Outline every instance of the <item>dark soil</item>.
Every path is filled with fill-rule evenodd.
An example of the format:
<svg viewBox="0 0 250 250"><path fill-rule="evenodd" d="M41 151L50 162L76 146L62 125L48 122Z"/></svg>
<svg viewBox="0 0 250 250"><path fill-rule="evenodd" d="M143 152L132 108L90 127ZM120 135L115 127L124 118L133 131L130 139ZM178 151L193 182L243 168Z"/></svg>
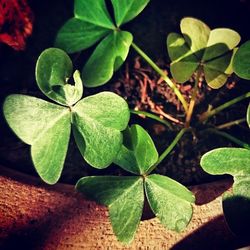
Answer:
<svg viewBox="0 0 250 250"><path fill-rule="evenodd" d="M169 60L167 56L165 45L166 35L172 31L178 31L179 21L184 16L193 16L201 19L212 27L229 27L238 31L242 36L243 42L250 38L243 24L250 22L250 6L249 1L218 1L214 2L194 1L167 1L153 0L141 15L125 28L133 32L135 41L141 47L153 58L157 60L159 67L169 72ZM208 175L203 172L199 165L201 155L214 148L228 146L238 146L221 137L207 132L206 128L215 126L244 117L246 113L247 101L235 105L209 120L206 126L199 125L197 121L198 115L207 110L209 104L217 106L250 90L250 83L232 77L224 87L218 91L209 89L204 82L200 83L197 105L191 125L193 129L192 133L187 133L170 154L159 166L156 172L169 176L185 184L194 184L214 180L214 177ZM84 96L106 90L114 91L124 97L128 102L131 109L144 110L158 115L172 122L172 130L158 122L131 114L131 123L139 123L150 133L160 154L169 145L178 132L183 126L184 119L182 107L173 93L151 68L131 50L127 63L115 75L110 83L102 87L94 89L85 89ZM0 102L10 93L23 93L40 97L46 99L38 90L34 77L34 69L36 60L43 49L53 46L53 40L58 29L72 14L72 1L68 0L61 4L60 0L52 1L29 1L35 17L34 32L32 36L28 41L27 48L24 52L17 52L4 45L0 46L1 61L0 66L0 77L1 81ZM1 112L0 119L0 164L31 174L36 174L30 158L30 147L21 142L10 130L4 120ZM116 174L126 174L116 166L111 166L105 170L97 170L92 168L85 163L75 145L74 140L71 140L67 157L61 181L74 184L80 177L87 175ZM245 123L223 130L250 144L250 136ZM71 55L76 68L81 68L91 50L80 54ZM189 82L179 87L188 100L193 84L193 78Z"/></svg>

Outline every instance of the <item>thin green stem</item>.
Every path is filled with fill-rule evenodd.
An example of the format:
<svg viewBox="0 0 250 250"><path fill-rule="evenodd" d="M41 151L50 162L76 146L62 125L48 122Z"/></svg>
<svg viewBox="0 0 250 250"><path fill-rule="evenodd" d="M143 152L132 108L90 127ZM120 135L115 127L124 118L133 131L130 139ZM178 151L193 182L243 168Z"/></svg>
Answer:
<svg viewBox="0 0 250 250"><path fill-rule="evenodd" d="M217 129L221 129L228 128L232 126L239 125L241 123L246 122L246 118L243 118L239 119L232 121L216 126Z"/></svg>
<svg viewBox="0 0 250 250"><path fill-rule="evenodd" d="M173 128L171 124L172 123L170 123L167 121L163 119L162 119L156 115L153 114L145 111L141 111L131 110L130 108L130 113L138 115L142 115L146 117L150 118L159 122L163 124L169 128L169 129L173 130Z"/></svg>
<svg viewBox="0 0 250 250"><path fill-rule="evenodd" d="M185 127L190 127L190 123L194 109L196 101L197 94L198 90L199 78L200 80L201 72L202 72L200 68L198 68L197 73L195 80L195 85L192 92L191 100L189 105L187 114L186 119Z"/></svg>
<svg viewBox="0 0 250 250"><path fill-rule="evenodd" d="M250 97L250 92L248 92L244 94L225 103L221 105L214 109L205 112L199 117L200 122L204 122L212 116L215 116L213 115L217 114L223 110L243 100Z"/></svg>
<svg viewBox="0 0 250 250"><path fill-rule="evenodd" d="M135 43L131 43L133 44L131 45L136 51L139 55L141 55L144 60L148 62L151 67L159 74L168 85L174 92L182 104L185 111L186 113L188 109L188 105L184 97L179 90L173 81L157 66Z"/></svg>
<svg viewBox="0 0 250 250"><path fill-rule="evenodd" d="M147 174L149 174L159 165L172 150L178 142L187 131L191 129L185 128L181 129L180 131L172 142L159 157L157 162L147 171Z"/></svg>
<svg viewBox="0 0 250 250"><path fill-rule="evenodd" d="M225 138L231 141L240 146L250 150L250 144L248 144L229 134L225 132L219 131L216 129L211 128L209 129L208 129L205 131L216 134Z"/></svg>

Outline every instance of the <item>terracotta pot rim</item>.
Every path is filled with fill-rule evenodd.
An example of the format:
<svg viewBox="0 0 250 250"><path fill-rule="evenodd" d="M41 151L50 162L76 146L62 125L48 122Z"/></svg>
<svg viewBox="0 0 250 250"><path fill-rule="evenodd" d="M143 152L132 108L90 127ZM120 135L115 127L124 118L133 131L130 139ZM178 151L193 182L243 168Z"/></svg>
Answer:
<svg viewBox="0 0 250 250"><path fill-rule="evenodd" d="M194 211L192 219L186 230L179 234L165 229L159 222L157 218L146 220L141 222L133 242L128 248L118 242L113 233L108 217L108 212L105 207L88 200L76 191L73 185L61 183L51 186L45 183L37 177L31 176L0 165L0 213L5 216L0 217L0 247L2 242L6 245L12 237L19 239L26 236L28 242L33 238L32 244L43 245L44 249L78 249L81 247L85 249L108 249L104 247L108 245L112 249L169 249L178 246L182 247L177 249L196 249L193 243L197 244L197 249L205 249L203 240L206 241L210 238L218 249L225 249L220 246L234 242L235 238L229 230L225 222L222 211L220 195L230 188L232 183L231 179L193 186L190 188L197 198L197 202L193 205ZM66 243L70 241L71 247Z"/></svg>

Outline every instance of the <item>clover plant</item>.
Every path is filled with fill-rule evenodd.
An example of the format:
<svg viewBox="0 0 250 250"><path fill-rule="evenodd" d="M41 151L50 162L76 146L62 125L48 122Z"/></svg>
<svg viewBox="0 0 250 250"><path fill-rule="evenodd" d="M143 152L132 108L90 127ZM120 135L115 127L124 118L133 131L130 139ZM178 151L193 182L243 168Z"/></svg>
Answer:
<svg viewBox="0 0 250 250"><path fill-rule="evenodd" d="M172 61L170 69L173 76L177 82L182 83L190 79L194 72L199 69L204 72L205 79L209 86L215 89L219 88L225 84L228 76L233 73L231 61L233 53L233 49L237 46L240 41L240 35L233 30L225 28L218 28L211 30L206 24L199 20L191 17L186 17L181 20L180 26L182 35L175 33L170 33L167 38L167 45L169 56Z"/></svg>
<svg viewBox="0 0 250 250"><path fill-rule="evenodd" d="M250 208L250 149L238 148L218 148L208 152L202 156L200 163L203 169L208 173L213 175L217 175L228 174L233 176L234 182L232 192L225 192L223 199L223 206L224 214L226 218L229 225L234 232L241 235L249 236L249 228L250 218L249 214ZM250 114L250 104L247 111L247 122L250 129L250 122L249 118Z"/></svg>
<svg viewBox="0 0 250 250"><path fill-rule="evenodd" d="M56 38L55 45L69 53L77 52L88 48L97 43L98 43L93 53L83 68L82 72L82 76L84 80L84 85L90 87L100 86L110 80L114 72L120 67L127 57L133 38L132 34L126 31L121 30L121 26L135 18L144 8L148 4L149 0L111 0L114 12L115 21L113 21L111 15L107 9L105 0L75 0L74 9L74 17L67 21L59 31Z"/></svg>
<svg viewBox="0 0 250 250"><path fill-rule="evenodd" d="M250 208L250 150L241 148L219 148L211 151L202 156L201 161L201 165L203 169L207 172L211 174L216 175L228 174L233 176L234 181L233 188L232 192L228 192L224 195L223 202L223 208L225 216L229 225L236 234L244 235L249 236L249 228L250 218L249 214Z"/></svg>
<svg viewBox="0 0 250 250"><path fill-rule="evenodd" d="M33 162L37 172L44 181L50 184L56 183L60 177L63 167L68 147L71 130L72 128L75 140L82 155L87 162L92 166L96 168L104 168L110 165L116 156L122 145L122 132L127 126L129 118L129 111L127 103L122 98L115 94L110 92L102 92L82 99L83 89L78 70L73 74L75 84L71 85L68 81L72 73L72 64L70 59L66 53L59 49L55 48L51 48L44 51L38 59L36 67L36 79L39 87L46 96L56 103L53 103L33 97L24 95L16 94L8 96L4 103L3 109L5 117L9 125L19 138L31 146L31 153Z"/></svg>
<svg viewBox="0 0 250 250"><path fill-rule="evenodd" d="M217 89L223 86L226 82L228 78L234 71L232 65L232 59L237 49L236 47L240 41L240 36L236 31L226 28L217 28L212 30L203 22L195 18L189 17L183 18L180 25L182 34L170 33L167 38L167 47L169 56L172 61L170 69L175 81L173 81L134 43L132 34L126 31L122 31L121 26L136 17L146 6L150 0L143 0L139 1L131 0L122 1L114 0L111 1L114 14L114 23L112 20L112 16L107 9L105 0L96 0L94 3L89 0L85 1L75 0L74 9L74 17L67 21L59 31L56 38L55 45L70 53L76 52L87 48L99 42L96 48L84 67L82 71L85 86L94 87L104 84L110 80L113 74L122 64L125 60L129 51L132 46L152 67L162 78L174 92L182 104L186 114L186 127L189 127L196 101L198 83L200 76L204 73L206 81L210 87ZM196 72L196 80L190 102L187 101L178 88L175 82L180 83L186 82ZM203 122L211 115L210 110L200 115L200 121Z"/></svg>
<svg viewBox="0 0 250 250"><path fill-rule="evenodd" d="M249 59L250 43L248 42L237 48L241 37L236 31L226 28L210 29L204 22L192 17L183 18L180 24L181 34L171 33L167 36L166 45L171 62L170 69L173 79L157 66L133 41L133 36L130 32L122 30L122 26L136 17L148 4L150 0L111 0L114 18L106 6L107 0L74 0L74 16L66 22L57 34L55 44L57 48L46 49L38 59L36 67L36 80L39 88L52 102L25 95L11 95L6 98L3 109L5 117L9 125L19 138L31 146L32 159L37 172L44 181L50 184L56 183L60 177L67 152L71 130L81 154L87 163L96 168L102 169L113 163L130 173L126 176L89 176L81 178L76 185L77 189L91 199L108 206L110 218L114 232L119 240L125 243L131 242L140 222L145 201L148 202L154 214L166 228L180 232L185 228L191 219L194 196L186 187L168 177L152 173L154 170L169 153L187 131L192 130L192 117L196 102L200 78L204 76L206 82L212 89L219 89L226 83L229 76L234 72L241 78L250 79L250 67ZM162 78L173 91L183 106L185 121L179 123L185 125L163 153L159 156L154 144L148 133L139 125L128 126L130 114L127 103L119 96L110 92L103 92L81 99L83 94L83 86L90 87L101 86L110 80L114 72L119 69L127 57L131 46ZM230 174L234 176L233 196L237 195L249 199L250 150L238 148L223 148L210 151L202 157L201 164L204 170L212 174ZM71 60L62 49L69 53L73 53L87 49L95 45L95 49L83 68L81 74L77 70L73 74L74 84L70 84L73 67ZM205 125L209 118L236 103L250 97L250 91L215 108L209 107L207 111L199 115L197 122ZM195 76L195 83L189 99L183 96L178 86ZM241 145L246 145L230 135L219 133L223 136ZM250 104L245 118L239 122L247 121L250 127ZM143 114L159 121L159 117L143 112ZM229 124L237 124L235 120Z"/></svg>
<svg viewBox="0 0 250 250"><path fill-rule="evenodd" d="M113 230L119 240L125 243L129 243L133 239L135 232L138 227L142 214L144 202L146 198L155 215L166 228L180 232L185 228L191 219L192 215L192 204L194 201L194 196L187 188L170 178L157 174L151 174L152 170L158 165L159 161L158 153L151 138L145 130L140 125L131 125L125 132L124 144L116 157L114 162L120 167L133 174L133 176L90 176L81 178L76 185L76 188L90 199L94 200L101 204L108 206L110 219L112 224Z"/></svg>
<svg viewBox="0 0 250 250"><path fill-rule="evenodd" d="M124 131L124 143L113 163L137 176L97 176L85 177L79 180L76 187L89 198L108 206L113 229L118 239L127 244L131 241L138 226L142 212L144 200L146 198L152 210L164 226L170 229L179 231L187 225L192 215L191 203L195 201L193 196L180 184L165 176L150 174L168 154L181 137L188 130L182 129L170 146L159 157L152 141L143 129L136 124ZM196 100L200 78L203 74L209 87L216 89L221 88L226 82L228 78L234 71L240 76L246 77L247 68L246 63L240 64L236 62L247 61L248 48L244 52L245 44L237 51L240 40L240 35L231 29L219 28L211 30L206 24L195 18L188 17L181 20L181 29L182 35L175 33L170 33L167 38L167 46L170 58L172 62L170 68L174 80L178 83L183 83L189 80L192 75L196 74L195 86L189 103L182 99L181 94L177 90L175 83L136 45L132 42L132 47L156 70L173 90L181 102L186 113L186 128L190 128L190 123ZM201 161L202 168L210 174L230 174L234 176L235 182L233 189L235 195L249 196L249 173L250 159L249 150L233 148L229 149L225 148L212 151L204 155ZM248 92L200 115L200 122L204 122L212 116L238 102L250 97L250 93ZM229 135L220 133L225 137L248 148L249 146ZM249 107L248 109L247 121L249 122ZM247 120L243 118L241 122ZM143 189L145 193L144 198Z"/></svg>

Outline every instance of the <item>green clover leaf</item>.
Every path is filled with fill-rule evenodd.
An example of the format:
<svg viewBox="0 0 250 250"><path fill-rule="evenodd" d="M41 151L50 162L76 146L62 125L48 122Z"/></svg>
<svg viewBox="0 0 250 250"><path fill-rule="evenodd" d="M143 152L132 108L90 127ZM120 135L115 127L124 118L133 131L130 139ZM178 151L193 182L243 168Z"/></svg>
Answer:
<svg viewBox="0 0 250 250"><path fill-rule="evenodd" d="M223 200L223 207L224 213L228 223L234 232L243 235L249 236L249 231L248 227L250 222L250 218L249 214L250 208L250 150L241 148L219 148L208 152L202 156L200 164L205 171L211 174L216 175L228 174L233 176L234 180L233 189L232 193L225 193Z"/></svg>
<svg viewBox="0 0 250 250"><path fill-rule="evenodd" d="M3 106L5 118L10 126L17 136L27 144L32 145L31 152L33 162L38 173L45 182L52 184L58 181L61 174L67 151L70 134L70 121L71 117L69 109L48 102L34 97L22 95L11 95L6 98Z"/></svg>
<svg viewBox="0 0 250 250"><path fill-rule="evenodd" d="M84 0L75 0L74 13L74 17L67 21L59 31L55 41L55 45L69 53L77 52L86 49L99 42L96 48L84 67L82 71L82 77L84 80L84 85L88 87L94 87L102 85L109 81L113 75L114 71L118 70L125 60L128 54L133 38L131 33L121 30L120 26L136 17L145 7L148 4L149 0L112 0L112 2L116 24L114 24L107 9L105 0Z"/></svg>
<svg viewBox="0 0 250 250"><path fill-rule="evenodd" d="M122 143L122 134L119 132L126 129L129 118L128 108L126 103L122 98L111 92L103 92L93 96L87 97L77 103L73 108L73 114L74 136L81 153L87 162L97 168L104 168L111 164L121 147Z"/></svg>
<svg viewBox="0 0 250 250"><path fill-rule="evenodd" d="M73 76L76 85L69 84L68 81L72 74L73 66L71 60L67 54L63 51L59 49L55 48L50 48L43 51L39 57L36 64L36 79L38 86L43 93L48 97L54 101L62 105L70 106L74 104L82 98L83 91L83 87L79 72L77 70Z"/></svg>
<svg viewBox="0 0 250 250"><path fill-rule="evenodd" d="M143 183L143 179L137 176L131 177L125 176L121 177L113 176L94 176L90 177L85 177L80 179L77 184L76 187L79 191L85 194L89 199L94 200L101 204L108 206L110 219L111 221L113 230L118 239L119 240L127 244L131 242L138 227L142 214L144 200Z"/></svg>
<svg viewBox="0 0 250 250"><path fill-rule="evenodd" d="M128 123L129 117L129 111L127 103L122 98L115 94L110 92L104 92L91 96L85 98L79 101L82 95L82 90L81 81L79 75L74 76L77 82L74 86L66 83L68 77L70 77L68 69L71 62L65 52L53 48L47 50L39 57L36 68L36 74L38 85L47 96L53 100L65 106L58 105L34 97L22 95L11 95L7 97L4 103L3 109L6 120L11 128L20 139L31 146L31 154L33 162L37 172L44 181L50 184L56 183L60 177L67 152L70 135L71 125L73 128L75 139L83 157L92 166L98 168L104 168L111 164L120 149L122 145L122 136L121 131L125 129Z"/></svg>
<svg viewBox="0 0 250 250"><path fill-rule="evenodd" d="M137 174L137 176L94 176L81 178L76 184L76 188L90 199L94 200L99 203L108 206L111 223L115 234L119 240L126 244L131 242L139 225L145 198L147 199L153 212L164 226L169 229L174 230L179 232L185 228L189 222L192 216L192 204L194 201L194 196L190 191L179 183L167 177L155 174L150 175L146 174L149 169L158 159L158 154L152 140L146 131L140 125L133 125L124 131L124 144L122 148L119 152L114 162L126 170L133 173ZM145 189L146 197L144 194Z"/></svg>
<svg viewBox="0 0 250 250"><path fill-rule="evenodd" d="M139 125L133 125L127 128L124 132L124 140L125 142L122 147L115 159L114 163L118 165L127 171L131 172L138 175L142 175L146 173L149 168L155 163L157 162L158 158L158 153L152 140L148 133Z"/></svg>
<svg viewBox="0 0 250 250"><path fill-rule="evenodd" d="M182 35L175 33L170 33L167 38L167 47L170 59L172 61L170 69L172 74L176 81L181 83L186 82L199 67L203 70L206 81L210 87L216 89L222 87L225 83L229 75L233 73L233 71L231 59L236 51L235 48L240 41L240 37L238 33L230 29L223 28L219 28L212 30L204 23L196 18L186 17L181 20L180 28L181 28Z"/></svg>
<svg viewBox="0 0 250 250"><path fill-rule="evenodd" d="M247 80L250 80L250 41L248 41L243 44L243 46L242 44L236 53L233 59L233 67L236 74L240 77Z"/></svg>
<svg viewBox="0 0 250 250"><path fill-rule="evenodd" d="M187 190L187 188L170 178L156 174L153 174L148 176L145 180L145 188L148 201L152 210L166 228L179 232L185 228L189 222L192 216L192 207L191 205L194 201L194 197L191 192Z"/></svg>
<svg viewBox="0 0 250 250"><path fill-rule="evenodd" d="M247 122L250 129L250 104L248 105L247 114Z"/></svg>

